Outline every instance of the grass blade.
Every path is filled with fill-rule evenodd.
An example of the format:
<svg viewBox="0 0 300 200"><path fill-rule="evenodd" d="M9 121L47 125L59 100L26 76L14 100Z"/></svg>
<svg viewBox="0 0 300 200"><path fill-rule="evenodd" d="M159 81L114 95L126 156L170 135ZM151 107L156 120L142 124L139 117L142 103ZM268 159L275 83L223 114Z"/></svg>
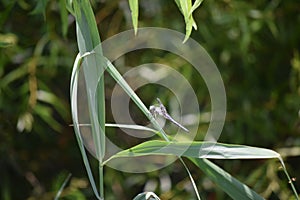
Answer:
<svg viewBox="0 0 300 200"><path fill-rule="evenodd" d="M137 34L138 22L138 17L139 13L138 6L138 0L128 0L129 2L129 6L131 11L132 21L134 29L135 34Z"/></svg>
<svg viewBox="0 0 300 200"><path fill-rule="evenodd" d="M198 191L198 189L194 180L190 171L185 163L181 157L179 157L179 159L183 165L188 174L188 175L190 179L196 195L198 200L201 200L200 195Z"/></svg>
<svg viewBox="0 0 300 200"><path fill-rule="evenodd" d="M75 17L76 17L77 37L78 45L81 56L87 52L97 51L93 54L87 56L82 64L82 66L84 73L86 86L87 90L88 104L92 129L92 134L94 139L94 143L96 150L96 154L101 164L105 151L105 105L104 96L105 98L104 89L104 77L103 75L105 68L102 64L101 60L97 59L95 55L102 55L102 51L100 43L100 39L92 9L89 1L85 0L81 1L77 0L73 1Z"/></svg>
<svg viewBox="0 0 300 200"><path fill-rule="evenodd" d="M174 155L179 156L199 158L220 159L259 159L280 158L280 155L276 152L268 149L241 145L224 144L220 143L204 142L195 141L190 143L184 142L169 142L158 140L153 140L142 143L131 148L120 152L113 156L113 158L124 157L142 156L153 155Z"/></svg>
<svg viewBox="0 0 300 200"><path fill-rule="evenodd" d="M188 158L197 166L214 182L225 192L233 199L246 200L263 200L264 198L259 195L253 190L251 189L246 185L242 183L218 166L206 159Z"/></svg>
<svg viewBox="0 0 300 200"><path fill-rule="evenodd" d="M204 0L196 0L193 5L191 9L189 14L191 15L201 4L203 1Z"/></svg>
<svg viewBox="0 0 300 200"><path fill-rule="evenodd" d="M68 175L61 186L56 195L54 199L54 200L58 200L58 199L60 196L67 183L70 179L72 175L70 172Z"/></svg>
<svg viewBox="0 0 300 200"><path fill-rule="evenodd" d="M153 129L143 126L137 125L119 124L114 124L106 123L105 126L108 127L122 128L129 129L139 130L143 131L147 131L152 132L157 134L157 131Z"/></svg>
<svg viewBox="0 0 300 200"><path fill-rule="evenodd" d="M70 91L71 103L72 117L74 125L75 136L76 136L77 141L83 160L88 176L90 182L95 195L96 195L97 199L101 199L98 193L97 189L90 166L88 158L85 149L82 137L81 136L79 126L78 116L77 107L78 109L77 100L78 76L78 72L81 62L82 57L78 54L74 63L71 78Z"/></svg>
<svg viewBox="0 0 300 200"><path fill-rule="evenodd" d="M186 26L186 32L185 37L183 43L190 37L192 30L193 27L196 31L197 27L196 23L194 20L192 14L192 1L190 0L175 0L175 2L177 5L179 9L184 17L185 22ZM194 3L194 9L196 9L198 4L200 5L198 1Z"/></svg>

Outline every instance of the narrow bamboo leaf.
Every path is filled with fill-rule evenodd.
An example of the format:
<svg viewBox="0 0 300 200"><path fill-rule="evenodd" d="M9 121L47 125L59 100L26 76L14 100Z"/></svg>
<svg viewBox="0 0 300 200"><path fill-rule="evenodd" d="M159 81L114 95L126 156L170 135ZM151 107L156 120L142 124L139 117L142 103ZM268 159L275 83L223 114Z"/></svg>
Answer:
<svg viewBox="0 0 300 200"><path fill-rule="evenodd" d="M175 0L175 2L177 5L182 14L183 14L186 26L186 32L185 37L183 42L184 42L190 37L192 30L192 28L197 29L197 26L193 18L191 10L192 10L192 1L190 0ZM197 3L196 6L198 3L198 2L194 2Z"/></svg>
<svg viewBox="0 0 300 200"><path fill-rule="evenodd" d="M61 194L67 183L70 179L72 175L70 172L68 175L61 186L56 195L54 199L54 200L58 200Z"/></svg>
<svg viewBox="0 0 300 200"><path fill-rule="evenodd" d="M196 0L193 5L191 9L189 14L191 15L201 4L203 1L204 0Z"/></svg>
<svg viewBox="0 0 300 200"><path fill-rule="evenodd" d="M185 43L187 41L191 34L193 26L196 30L197 28L197 26L191 14L190 17L185 19L186 27L186 32L185 37L183 43Z"/></svg>
<svg viewBox="0 0 300 200"><path fill-rule="evenodd" d="M127 0L129 1L129 5L131 12L132 21L134 29L135 34L137 34L138 22L138 17L139 13L138 10L139 12L138 7L138 0Z"/></svg>
<svg viewBox="0 0 300 200"><path fill-rule="evenodd" d="M187 157L191 160L211 177L228 194L235 199L264 199L257 194L257 193L235 179L229 174L215 166L205 159L198 159L201 158L226 159L257 159L276 158L280 159L280 155L274 151L268 149L239 145L234 145L217 143L217 144L205 142L194 142L190 143L174 142L156 141L148 141L133 147L127 150L122 151L113 156L105 162L109 162L110 159L121 157L145 156L150 155L173 155Z"/></svg>
<svg viewBox="0 0 300 200"><path fill-rule="evenodd" d="M82 58L79 53L76 58L74 63L71 77L70 88L71 105L72 117L74 125L75 136L76 136L77 141L83 160L86 170L87 171L89 180L93 189L95 196L96 194L97 199L101 199L97 190L96 186L90 166L88 158L85 149L82 137L81 136L79 126L77 107L78 108L77 102L77 98L78 78L78 72L80 65L82 61Z"/></svg>
<svg viewBox="0 0 300 200"><path fill-rule="evenodd" d="M106 123L105 126L108 127L114 127L119 128L132 129L136 130L147 131L155 133L157 133L157 131L153 129L143 126L137 125L121 124L114 124Z"/></svg>
<svg viewBox="0 0 300 200"><path fill-rule="evenodd" d="M73 5L76 21L78 47L81 55L85 54L86 52L90 52L95 51L95 54L92 54L85 58L82 66L84 73L86 85L86 93L88 101L88 105L90 117L93 139L96 151L97 157L101 163L104 156L105 150L105 109L104 78L103 73L105 69L103 65L101 65L101 56L98 60L95 55L102 55L102 51L100 43L100 39L96 23L92 9L90 4L88 0L78 1L80 0L74 0Z"/></svg>
<svg viewBox="0 0 300 200"><path fill-rule="evenodd" d="M281 157L278 153L272 150L268 149L248 146L242 145L215 143L205 142L201 142L195 141L191 143L175 142L169 142L163 141L154 140L145 142L126 150L120 152L116 154L107 160L103 164L108 162L113 159L121 157L132 157L154 155L175 155L181 157L187 157L193 161L200 166L202 165L201 169L203 169L205 165L210 164L206 159L264 159L277 158L281 162L284 171L288 179L294 193L297 199L299 199L297 195L298 194L288 173ZM222 174L229 180L220 180L217 178L215 178L219 180L219 185L226 185L228 181L233 180L234 186L226 187L224 191L233 196L238 195L236 199L241 199L240 197L245 195L246 199L262 199L258 196L257 198L251 198L256 196L255 192L251 190L244 184L240 183L228 174L221 169L216 168L212 163L210 170L216 170L215 174L211 174L211 171L208 171L212 177ZM206 163L201 162L205 160Z"/></svg>
<svg viewBox="0 0 300 200"><path fill-rule="evenodd" d="M100 38L92 8L88 0L73 0L72 3L77 25L77 29L80 29L79 33L80 32L85 40L86 41L77 41L81 43L78 44L81 55L85 53L85 52L89 52L91 51L101 43Z"/></svg>
<svg viewBox="0 0 300 200"><path fill-rule="evenodd" d="M66 0L59 0L59 8L61 20L62 23L61 24L62 33L64 37L66 37L68 29L68 16L67 9Z"/></svg>
<svg viewBox="0 0 300 200"><path fill-rule="evenodd" d="M182 142L169 142L157 140L154 140L145 142L126 150L120 152L113 156L114 158L123 157L143 156L150 155L174 155L179 156L199 158L220 159L259 159L276 158L280 158L280 156L277 152L267 149L247 146L241 145L225 144L219 143L201 142L195 141L190 143Z"/></svg>
<svg viewBox="0 0 300 200"><path fill-rule="evenodd" d="M104 80L103 74L106 66L100 65L105 62L95 56L102 55L101 41L93 11L89 0L73 0L70 9L74 11L74 15L76 19L77 41L80 55L83 55L88 52L93 52L95 53L85 58L84 63L81 64L84 72L85 83L86 89L85 94L79 94L87 96L87 104L88 108L93 140L96 151L96 155L99 162L99 185L100 197L104 199L104 182L102 162L105 152L105 103ZM74 122L74 128L79 134L78 118L75 124ZM96 191L93 185L93 189L96 195ZM72 98L78 98L76 96Z"/></svg>
<svg viewBox="0 0 300 200"><path fill-rule="evenodd" d="M283 168L284 172L286 175L289 181L289 185L290 184L295 196L297 200L299 200L298 192L297 191L293 183L293 182L290 177L288 173L282 158L280 157L279 159Z"/></svg>
<svg viewBox="0 0 300 200"><path fill-rule="evenodd" d="M160 200L160 199L155 193L151 192L143 192L145 193L141 193L136 196L133 200Z"/></svg>
<svg viewBox="0 0 300 200"><path fill-rule="evenodd" d="M191 8L192 4L191 0L179 0L182 11L185 18L188 18L189 11Z"/></svg>
<svg viewBox="0 0 300 200"><path fill-rule="evenodd" d="M181 4L183 7L184 12L184 16L186 27L186 35L184 40L183 43L190 37L193 27L196 31L197 27L197 26L193 18L191 11L192 7L192 3L191 0L180 0Z"/></svg>
<svg viewBox="0 0 300 200"><path fill-rule="evenodd" d="M69 12L74 16L75 16L75 12L73 8L73 2L72 4L73 0L66 0L66 7Z"/></svg>
<svg viewBox="0 0 300 200"><path fill-rule="evenodd" d="M260 200L264 199L264 198L257 194L255 191L251 189L246 185L242 183L218 166L206 159L188 158L197 166L214 182L225 192L233 199L244 200Z"/></svg>
<svg viewBox="0 0 300 200"><path fill-rule="evenodd" d="M125 124L118 124L106 123L105 125L106 127L117 128L131 129L136 130L147 131L155 133L159 132L155 130L144 126L139 125ZM84 126L89 127L92 125L90 124L79 124L80 127ZM73 126L75 125L71 125L69 126Z"/></svg>
<svg viewBox="0 0 300 200"><path fill-rule="evenodd" d="M195 192L198 200L201 200L200 195L198 191L198 189L191 173L187 166L181 157L179 157L179 159L183 165L188 174L190 179Z"/></svg>

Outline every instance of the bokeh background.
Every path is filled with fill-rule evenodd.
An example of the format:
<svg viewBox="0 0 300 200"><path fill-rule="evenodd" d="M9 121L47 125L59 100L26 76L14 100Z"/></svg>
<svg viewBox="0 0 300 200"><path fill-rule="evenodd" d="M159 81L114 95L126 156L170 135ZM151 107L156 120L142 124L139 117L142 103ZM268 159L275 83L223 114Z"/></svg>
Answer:
<svg viewBox="0 0 300 200"><path fill-rule="evenodd" d="M0 42L6 41L10 45L1 44L0 53L0 198L4 200L17 199L52 199L68 174L72 172L72 178L63 192L62 199L95 199L91 189L71 125L69 90L69 84L72 66L77 53L76 36L74 18L67 13L64 0L27 1L23 0L0 0ZM225 0L207 0L196 10L194 17L199 29L193 31L191 37L200 43L212 57L219 69L226 87L228 111L224 129L219 141L225 143L243 144L273 149L282 154L290 174L295 180L295 185L299 192L300 169L300 1L290 0L261 0L247 1ZM105 167L105 194L107 199L131 199L143 190L154 191L163 199L196 199L188 178L181 164L176 163L159 171L143 174L128 174ZM268 199L293 199L289 184L277 160L242 160L228 161L213 161L243 182ZM210 113L210 98L201 77L193 75L192 68L174 55L160 51L148 50L131 53L118 61L119 69L123 73L133 67L144 63L155 62L169 65L182 73L191 83L198 96L201 113ZM133 28L127 0L93 0L92 4L102 41L120 32ZM184 32L185 28L184 20L174 1L170 0L140 0L139 27L162 27ZM189 162L189 164L203 199L230 199L226 195ZM165 101L173 97L165 88L149 87L137 91L147 106L158 96ZM107 134L111 134L114 141L122 141L128 146L138 143L138 140L119 134L120 130L107 129ZM109 99L115 82L106 74L107 121L113 121L110 111ZM140 125L145 123L138 110L132 107L132 115ZM204 118L198 130L201 134L207 130L208 123ZM91 157L94 169L98 163Z"/></svg>

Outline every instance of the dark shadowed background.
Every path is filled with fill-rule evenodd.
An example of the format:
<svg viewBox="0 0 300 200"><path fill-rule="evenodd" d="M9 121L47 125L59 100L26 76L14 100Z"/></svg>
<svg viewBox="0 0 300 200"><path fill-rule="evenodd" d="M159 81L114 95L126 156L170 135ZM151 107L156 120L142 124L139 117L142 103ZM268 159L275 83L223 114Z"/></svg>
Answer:
<svg viewBox="0 0 300 200"><path fill-rule="evenodd" d="M0 39L1 43L0 54L0 198L4 200L17 199L52 199L68 174L72 172L72 177L63 194L61 199L94 199L77 145L71 125L69 94L69 84L72 66L77 53L74 18L70 15L64 20L67 14L63 0L26 1L22 0L0 0ZM224 81L227 95L227 118L219 142L249 145L273 149L283 155L290 175L295 178L295 186L299 190L300 136L300 1L290 0L261 0L247 1L225 0L205 0L195 13L194 18L198 25L198 30L193 30L191 37L204 46L217 65ZM178 162L164 169L146 174L128 174L105 167L105 194L107 199L131 199L137 194L145 189L154 191L164 199L194 199L193 190L188 187L189 179ZM287 180L277 160L223 161L215 162L241 181L245 183L267 199L288 199L293 197ZM120 63L125 66L119 70L123 73L128 71L131 67L150 62L167 64L179 71L190 81L198 97L201 113L210 112L210 98L201 77L193 75L192 69L174 55L159 51L148 50L129 53ZM93 0L93 6L102 41L118 33L133 28L127 0ZM184 19L173 0L140 0L139 27L162 27L185 32ZM193 170L193 165L189 164L201 194L206 199L230 199L199 171ZM171 94L166 90L149 86L137 92L148 106L159 95L161 99L167 100ZM113 140L126 142L126 147L135 144L135 140L125 135L119 134L119 130L107 129ZM108 75L106 78L107 120L112 121L109 104L110 93L115 83ZM145 123L141 118L141 113L133 107L131 113L137 123ZM206 131L208 126L206 121L199 126L199 133ZM172 184L168 188L161 187L165 180L169 180Z"/></svg>

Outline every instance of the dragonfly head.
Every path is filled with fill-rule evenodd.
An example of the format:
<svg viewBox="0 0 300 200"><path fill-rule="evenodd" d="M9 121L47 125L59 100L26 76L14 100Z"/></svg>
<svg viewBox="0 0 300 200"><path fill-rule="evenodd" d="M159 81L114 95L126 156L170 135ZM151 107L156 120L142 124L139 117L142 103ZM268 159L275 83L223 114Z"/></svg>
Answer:
<svg viewBox="0 0 300 200"><path fill-rule="evenodd" d="M152 105L149 107L149 110L153 117L156 118L157 114L158 114L157 109L157 107Z"/></svg>

